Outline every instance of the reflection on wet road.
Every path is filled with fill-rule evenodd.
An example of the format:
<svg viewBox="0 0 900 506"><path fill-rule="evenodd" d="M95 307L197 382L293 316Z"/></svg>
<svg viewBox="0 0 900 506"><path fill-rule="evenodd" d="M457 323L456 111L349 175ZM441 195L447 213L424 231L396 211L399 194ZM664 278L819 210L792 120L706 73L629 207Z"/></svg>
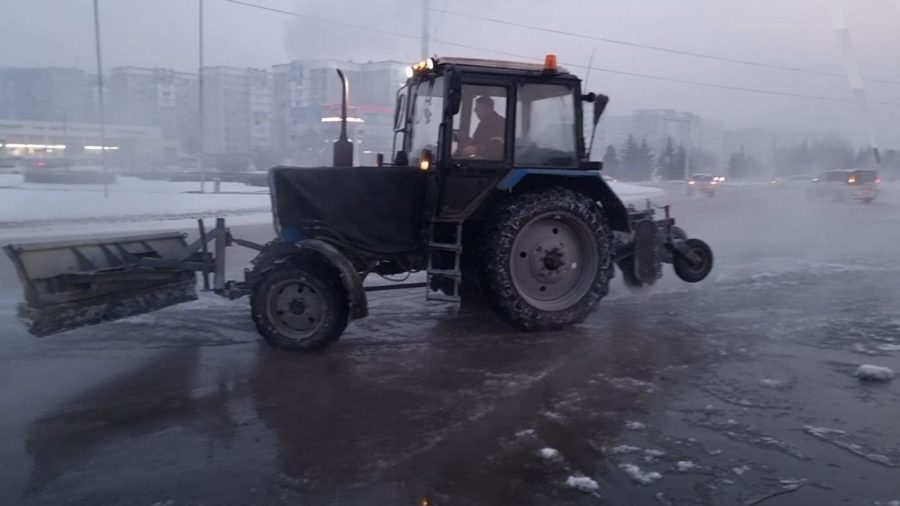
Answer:
<svg viewBox="0 0 900 506"><path fill-rule="evenodd" d="M711 280L697 286L682 285L671 274L647 293L628 293L616 278L613 292L586 324L564 332L518 334L488 314L466 313L452 319L441 306L426 306L421 293L375 294L371 318L352 324L340 342L323 354L301 355L272 350L257 340L243 303L209 298L161 312L41 340L27 337L12 317L17 293L6 278L0 296L0 323L5 332L0 349L0 429L0 504L416 504L666 504L869 504L900 499L900 440L897 436L898 385L859 383L851 374L861 362L900 368L900 267L893 262L900 238L882 231L900 223L898 206L824 206L804 211L776 196L748 191L732 197L677 202L688 233L711 240L719 261Z"/></svg>

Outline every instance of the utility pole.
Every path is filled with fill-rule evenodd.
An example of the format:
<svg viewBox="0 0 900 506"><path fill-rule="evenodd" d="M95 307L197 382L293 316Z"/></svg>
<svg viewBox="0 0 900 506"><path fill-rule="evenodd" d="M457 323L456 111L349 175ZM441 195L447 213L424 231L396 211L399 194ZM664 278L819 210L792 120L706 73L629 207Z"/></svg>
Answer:
<svg viewBox="0 0 900 506"><path fill-rule="evenodd" d="M429 13L430 11L429 0L423 0L422 20L421 25L422 29L421 42L421 56L423 59L429 57Z"/></svg>
<svg viewBox="0 0 900 506"><path fill-rule="evenodd" d="M201 183L200 192L205 193L206 172L205 165L205 122L204 113L205 109L204 98L204 14L203 10L204 4L204 0L198 0L199 14L199 57L198 80L198 98L199 144L198 167L201 178Z"/></svg>
<svg viewBox="0 0 900 506"><path fill-rule="evenodd" d="M107 147L105 123L105 115L103 77L101 46L99 19L99 9L98 0L93 0L95 39L97 74L98 95L99 107L99 116L101 135L101 140L100 147L103 176L104 197L108 197L109 193L108 186L106 155Z"/></svg>

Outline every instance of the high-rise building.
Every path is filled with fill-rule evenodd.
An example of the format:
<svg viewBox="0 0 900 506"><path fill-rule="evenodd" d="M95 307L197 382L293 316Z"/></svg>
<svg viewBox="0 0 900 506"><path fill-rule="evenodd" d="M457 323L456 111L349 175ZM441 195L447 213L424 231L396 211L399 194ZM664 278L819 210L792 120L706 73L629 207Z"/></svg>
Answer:
<svg viewBox="0 0 900 506"><path fill-rule="evenodd" d="M82 70L68 68L45 67L47 68L0 68L0 118L37 121L90 121L90 91L95 85Z"/></svg>
<svg viewBox="0 0 900 506"><path fill-rule="evenodd" d="M356 158L358 163L372 164L378 152L389 155L393 139L393 113L396 91L405 81L405 64L390 61L361 63L332 60L293 61L273 67L274 112L273 137L277 152L294 163L307 164L328 164L331 160L331 145L340 129L336 119L340 114L341 83L336 70L341 68L349 82L350 95L349 99L351 120L348 133L357 147Z"/></svg>
<svg viewBox="0 0 900 506"><path fill-rule="evenodd" d="M217 154L247 155L254 152L272 150L272 82L270 73L262 69L217 66L204 69L204 148L206 153Z"/></svg>
<svg viewBox="0 0 900 506"><path fill-rule="evenodd" d="M160 129L164 138L181 146L182 151L192 153L198 151L198 94L196 74L178 72L168 69L157 68L115 67L112 71L108 81L109 92L108 121L121 124L153 126Z"/></svg>

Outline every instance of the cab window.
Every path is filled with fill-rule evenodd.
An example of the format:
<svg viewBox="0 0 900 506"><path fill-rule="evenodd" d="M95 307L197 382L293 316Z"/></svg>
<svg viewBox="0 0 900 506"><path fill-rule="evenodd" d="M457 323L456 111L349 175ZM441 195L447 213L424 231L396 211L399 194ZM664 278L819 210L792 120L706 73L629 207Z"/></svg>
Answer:
<svg viewBox="0 0 900 506"><path fill-rule="evenodd" d="M453 133L451 151L454 159L503 160L506 146L506 123L505 119L507 99L507 91L506 87L468 84L462 86L460 111L453 118Z"/></svg>
<svg viewBox="0 0 900 506"><path fill-rule="evenodd" d="M577 164L574 93L572 87L567 85L524 83L518 86L516 109L516 136L515 163L519 166L573 166Z"/></svg>

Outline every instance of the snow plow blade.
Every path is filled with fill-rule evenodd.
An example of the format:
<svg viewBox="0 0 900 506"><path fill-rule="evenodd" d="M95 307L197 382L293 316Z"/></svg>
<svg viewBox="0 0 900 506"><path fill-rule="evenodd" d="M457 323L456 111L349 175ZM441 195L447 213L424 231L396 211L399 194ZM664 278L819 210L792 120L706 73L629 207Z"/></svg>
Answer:
<svg viewBox="0 0 900 506"><path fill-rule="evenodd" d="M188 250L183 233L163 233L82 241L12 244L3 248L14 264L24 288L26 303L19 306L19 314L26 322L30 333L37 336L45 336L76 328L150 312L196 298L196 274L182 265Z"/></svg>

